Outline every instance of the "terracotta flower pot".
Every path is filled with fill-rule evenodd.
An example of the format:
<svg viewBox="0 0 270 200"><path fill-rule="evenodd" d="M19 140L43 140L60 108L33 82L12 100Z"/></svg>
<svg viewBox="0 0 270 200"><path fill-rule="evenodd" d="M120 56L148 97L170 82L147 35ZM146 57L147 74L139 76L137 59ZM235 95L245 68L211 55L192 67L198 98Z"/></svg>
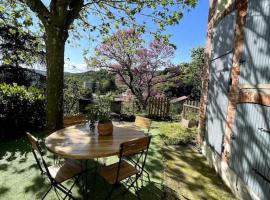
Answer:
<svg viewBox="0 0 270 200"><path fill-rule="evenodd" d="M99 135L104 136L108 136L112 135L113 131L113 125L111 121L109 122L107 122L103 123L99 122L97 127Z"/></svg>

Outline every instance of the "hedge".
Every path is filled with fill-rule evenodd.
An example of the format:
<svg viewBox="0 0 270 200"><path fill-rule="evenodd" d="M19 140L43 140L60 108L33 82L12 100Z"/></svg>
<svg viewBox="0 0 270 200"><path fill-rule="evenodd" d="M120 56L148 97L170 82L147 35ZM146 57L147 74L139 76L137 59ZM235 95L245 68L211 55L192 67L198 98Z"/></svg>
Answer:
<svg viewBox="0 0 270 200"><path fill-rule="evenodd" d="M34 130L41 129L45 126L45 97L42 91L34 87L25 88L24 86L19 86L16 84L4 84L0 84L0 139L9 138L13 138L21 136L26 132L24 131L30 131Z"/></svg>

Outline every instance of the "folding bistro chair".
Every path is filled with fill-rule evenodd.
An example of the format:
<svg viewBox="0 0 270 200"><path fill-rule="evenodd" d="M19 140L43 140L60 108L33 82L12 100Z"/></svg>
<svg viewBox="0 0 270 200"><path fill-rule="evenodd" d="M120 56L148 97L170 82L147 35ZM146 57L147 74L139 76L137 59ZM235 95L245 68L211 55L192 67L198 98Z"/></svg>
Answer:
<svg viewBox="0 0 270 200"><path fill-rule="evenodd" d="M151 135L150 134L150 130L152 122L152 120L148 118L139 116L136 116L135 121L135 127L139 128L140 129L145 129L147 130L146 135L147 136ZM143 173L145 173L149 182L152 180L150 180L150 176L149 174L146 170L145 168L143 171ZM142 185L143 183L143 175L142 177Z"/></svg>
<svg viewBox="0 0 270 200"><path fill-rule="evenodd" d="M86 169L79 161L68 159L61 163L51 166L48 167L43 157L43 153L41 149L40 145L37 139L29 133L27 133L27 137L31 145L32 151L35 159L40 170L42 175L46 176L49 180L51 185L50 186L47 192L42 196L42 200L47 196L51 189L54 189L56 194L59 200L59 196L64 199L68 197L72 199L75 199L72 195L71 191L74 186L78 181L80 176ZM74 182L70 188L70 189L66 188L62 183L73 178L75 178ZM59 192L60 191L65 194L65 197L62 197Z"/></svg>
<svg viewBox="0 0 270 200"><path fill-rule="evenodd" d="M132 187L134 188L136 193L139 199L138 189L139 191L138 184L138 180L142 175L146 160L151 139L151 136L148 136L141 138L122 143L120 145L119 162L111 165L100 168L98 173L110 184L113 186L109 193L106 199L110 198L113 192L119 184L122 181L126 180L127 188L124 194ZM131 159L134 162L130 162Z"/></svg>
<svg viewBox="0 0 270 200"><path fill-rule="evenodd" d="M148 136L150 134L150 130L152 122L152 120L148 118L137 116L136 115L135 122L135 127L142 129L147 129L147 131L146 135Z"/></svg>
<svg viewBox="0 0 270 200"><path fill-rule="evenodd" d="M66 127L74 125L86 123L87 121L87 119L85 115L81 114L80 115L72 116L65 116L63 119L63 126Z"/></svg>

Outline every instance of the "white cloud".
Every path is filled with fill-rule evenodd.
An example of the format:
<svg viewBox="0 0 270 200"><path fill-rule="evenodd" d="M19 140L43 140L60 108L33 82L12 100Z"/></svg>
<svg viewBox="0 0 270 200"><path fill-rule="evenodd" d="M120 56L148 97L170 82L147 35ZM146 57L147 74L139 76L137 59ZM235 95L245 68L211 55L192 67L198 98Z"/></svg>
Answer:
<svg viewBox="0 0 270 200"><path fill-rule="evenodd" d="M84 63L73 63L65 62L64 70L65 72L76 73L80 73L85 72L90 70L88 69L86 64Z"/></svg>
<svg viewBox="0 0 270 200"><path fill-rule="evenodd" d="M86 64L84 63L79 63L65 62L64 71L64 72L77 73L81 73L89 71L89 70ZM44 66L39 65L31 66L27 66L23 65L22 67L26 68L39 70L44 71L46 71L46 67Z"/></svg>

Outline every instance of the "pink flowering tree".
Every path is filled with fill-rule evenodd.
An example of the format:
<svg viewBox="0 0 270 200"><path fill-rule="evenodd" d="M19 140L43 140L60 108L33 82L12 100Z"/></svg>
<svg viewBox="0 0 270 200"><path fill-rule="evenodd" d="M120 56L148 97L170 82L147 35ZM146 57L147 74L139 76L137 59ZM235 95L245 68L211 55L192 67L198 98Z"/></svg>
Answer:
<svg viewBox="0 0 270 200"><path fill-rule="evenodd" d="M128 30L118 31L110 37L106 38L95 50L96 55L88 60L88 65L92 67L104 68L115 74L118 79L129 89L136 98L141 108L145 109L146 108L149 97L154 94L154 86L165 80L160 74L160 70L172 66L171 61L174 55L174 48L169 45L164 44L161 40L153 40L149 45L145 45L144 41L139 33L133 29Z"/></svg>

